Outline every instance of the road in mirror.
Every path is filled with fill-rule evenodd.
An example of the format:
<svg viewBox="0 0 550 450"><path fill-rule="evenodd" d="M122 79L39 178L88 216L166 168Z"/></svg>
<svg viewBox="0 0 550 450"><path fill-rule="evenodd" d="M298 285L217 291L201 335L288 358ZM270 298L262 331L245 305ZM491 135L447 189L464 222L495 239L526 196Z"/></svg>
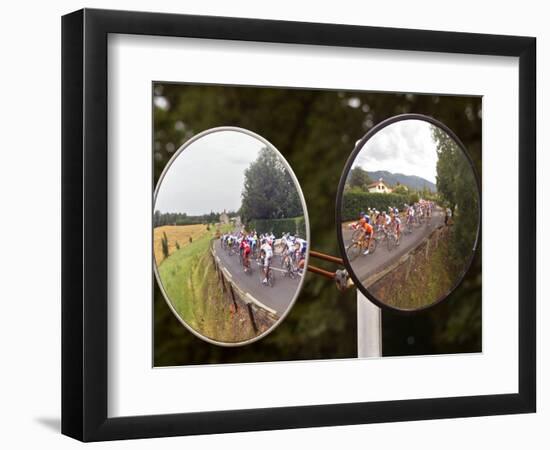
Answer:
<svg viewBox="0 0 550 450"><path fill-rule="evenodd" d="M155 192L153 226L155 274L160 288L171 310L191 332L209 342L222 345L240 345L254 341L272 331L289 311L301 288L307 263L309 227L305 203L297 180L289 165L275 147L261 137L242 129L225 127L208 130L193 138L177 151L162 174Z"/></svg>
<svg viewBox="0 0 550 450"><path fill-rule="evenodd" d="M363 293L380 305L399 310L420 310L445 299L461 280L470 264L477 241L480 213L479 192L473 168L462 146L443 125L437 126L431 120L405 119L395 121L370 133L357 146L340 185L340 241L347 265L355 282Z"/></svg>

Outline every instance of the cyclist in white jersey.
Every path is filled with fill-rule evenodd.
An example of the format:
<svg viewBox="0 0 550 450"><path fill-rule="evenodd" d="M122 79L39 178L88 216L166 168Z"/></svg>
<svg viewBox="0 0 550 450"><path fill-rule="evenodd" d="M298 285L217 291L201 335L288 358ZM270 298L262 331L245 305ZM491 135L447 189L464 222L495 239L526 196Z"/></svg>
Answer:
<svg viewBox="0 0 550 450"><path fill-rule="evenodd" d="M261 251L263 254L263 265L264 279L262 282L263 284L267 284L267 275L270 264L273 254L273 250L271 246L265 238L264 240L261 247Z"/></svg>

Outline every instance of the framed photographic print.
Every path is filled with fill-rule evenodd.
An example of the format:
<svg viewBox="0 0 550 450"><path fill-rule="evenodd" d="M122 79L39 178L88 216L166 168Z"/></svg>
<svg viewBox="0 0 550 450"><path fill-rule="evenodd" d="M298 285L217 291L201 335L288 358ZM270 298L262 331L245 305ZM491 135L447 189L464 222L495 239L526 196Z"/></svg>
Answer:
<svg viewBox="0 0 550 450"><path fill-rule="evenodd" d="M535 412L535 272L536 253L535 38L246 19L84 9L62 17L63 168L62 433L84 441L123 439ZM525 218L521 230L503 226L503 217Z"/></svg>

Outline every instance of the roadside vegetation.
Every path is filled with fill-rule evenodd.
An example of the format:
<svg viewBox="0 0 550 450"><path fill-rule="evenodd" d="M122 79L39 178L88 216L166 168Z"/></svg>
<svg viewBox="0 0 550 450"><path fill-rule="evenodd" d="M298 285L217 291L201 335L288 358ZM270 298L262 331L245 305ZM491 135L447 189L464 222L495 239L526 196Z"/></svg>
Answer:
<svg viewBox="0 0 550 450"><path fill-rule="evenodd" d="M406 262L369 287L369 291L389 305L399 309L416 310L425 307L447 295L452 287L456 284L461 273L461 269L454 264L451 249L452 241L448 238L453 232L449 230L440 238L437 247L431 239L428 256L425 252L426 243L413 252L411 265Z"/></svg>
<svg viewBox="0 0 550 450"><path fill-rule="evenodd" d="M454 232L452 238L452 245L450 250L457 265L462 266L468 262L471 257L477 234L479 218L479 205L477 185L473 169L464 153L447 133L437 127L432 127L432 133L437 145L437 151L438 155L436 180L438 192L444 206L451 209L454 226Z"/></svg>
<svg viewBox="0 0 550 450"><path fill-rule="evenodd" d="M240 308L236 312L231 300L223 290L217 276L210 251L211 239L216 235L213 229L209 233L204 225L204 230L191 243L179 244L181 249L176 249L174 238L182 236L177 233L172 233L171 247L174 251L157 267L163 287L171 301L172 305L178 314L188 325L201 334L217 341L234 342L251 339L255 334L244 308ZM224 231L228 226L220 228Z"/></svg>

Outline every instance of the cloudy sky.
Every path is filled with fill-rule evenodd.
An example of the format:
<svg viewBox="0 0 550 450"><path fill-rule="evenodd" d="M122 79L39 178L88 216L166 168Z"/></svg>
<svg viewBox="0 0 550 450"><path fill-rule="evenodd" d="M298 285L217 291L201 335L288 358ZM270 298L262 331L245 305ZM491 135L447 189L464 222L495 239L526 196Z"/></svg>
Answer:
<svg viewBox="0 0 550 450"><path fill-rule="evenodd" d="M394 173L419 176L433 183L436 181L436 166L437 160L436 145L431 134L431 125L425 121L417 120L403 120L387 126L372 137L361 150L355 160L352 167L359 166L365 170L370 171L384 170Z"/></svg>
<svg viewBox="0 0 550 450"><path fill-rule="evenodd" d="M253 137L238 131L220 131L206 135L194 142L179 154L166 174L160 186L154 209L163 212L173 212L186 213L190 215L201 215L206 213L236 210L241 206L241 194L244 182L244 171L257 157L260 150L266 145Z"/></svg>

